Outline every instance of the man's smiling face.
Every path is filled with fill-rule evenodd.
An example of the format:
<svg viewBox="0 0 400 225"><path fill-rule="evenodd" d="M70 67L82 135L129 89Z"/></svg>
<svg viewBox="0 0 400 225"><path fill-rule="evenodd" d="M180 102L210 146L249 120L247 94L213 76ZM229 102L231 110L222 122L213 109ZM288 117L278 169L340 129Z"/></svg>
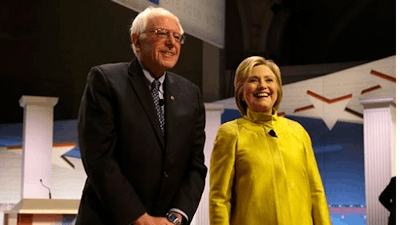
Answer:
<svg viewBox="0 0 400 225"><path fill-rule="evenodd" d="M161 76L164 72L164 71L172 69L176 64L179 58L181 45L171 34L176 33L180 34L181 31L178 23L175 19L165 16L157 16L149 19L145 31L137 36L138 41L136 44L137 50L137 54L141 62L145 68L149 71L156 77ZM164 29L169 31L170 35L165 38L158 36L156 32L151 32L157 29Z"/></svg>

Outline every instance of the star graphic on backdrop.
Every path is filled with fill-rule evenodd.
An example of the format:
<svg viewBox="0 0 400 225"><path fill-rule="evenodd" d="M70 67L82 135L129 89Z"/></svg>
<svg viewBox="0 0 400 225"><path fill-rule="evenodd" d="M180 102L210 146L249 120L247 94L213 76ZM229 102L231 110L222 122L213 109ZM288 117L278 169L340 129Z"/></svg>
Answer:
<svg viewBox="0 0 400 225"><path fill-rule="evenodd" d="M75 165L63 155L66 153L70 151L77 146L76 145L75 143L57 143L59 144L54 144L52 150L52 159L51 163L68 169L75 169ZM7 149L12 151L18 155L22 155L22 146L11 146L13 147L8 147Z"/></svg>
<svg viewBox="0 0 400 225"><path fill-rule="evenodd" d="M348 104L352 98L352 94L350 94L336 98L332 99L329 99L313 92L308 90L307 92L309 100L313 103L313 106L315 114L323 120L329 129L330 130L333 128L337 121L342 115L345 111L345 109Z"/></svg>
<svg viewBox="0 0 400 225"><path fill-rule="evenodd" d="M70 169L72 168L73 169L75 168L74 164L73 164L63 155L75 148L76 144L74 143L63 143L65 144L61 144L55 145L53 146L52 159L52 164L58 165L65 168Z"/></svg>

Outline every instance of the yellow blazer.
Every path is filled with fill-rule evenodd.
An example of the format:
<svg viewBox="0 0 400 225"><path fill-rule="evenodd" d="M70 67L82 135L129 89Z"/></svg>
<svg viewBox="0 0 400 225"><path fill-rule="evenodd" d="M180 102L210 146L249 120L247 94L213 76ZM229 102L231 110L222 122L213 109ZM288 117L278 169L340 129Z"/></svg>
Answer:
<svg viewBox="0 0 400 225"><path fill-rule="evenodd" d="M306 130L298 123L289 119L277 116L276 112L272 115L256 112L248 109L246 116L223 124L218 131L211 158L210 177L210 225L259 225L263 224L272 225L331 225L330 217L324 190L314 155L310 138ZM276 135L270 133L272 129Z"/></svg>

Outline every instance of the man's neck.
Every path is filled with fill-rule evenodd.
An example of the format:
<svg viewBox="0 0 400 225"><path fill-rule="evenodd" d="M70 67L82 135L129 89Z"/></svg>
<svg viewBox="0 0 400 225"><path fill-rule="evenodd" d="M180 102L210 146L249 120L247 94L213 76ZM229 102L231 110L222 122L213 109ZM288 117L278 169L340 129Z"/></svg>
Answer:
<svg viewBox="0 0 400 225"><path fill-rule="evenodd" d="M157 79L161 77L163 74L164 76L165 70L160 70L162 69L158 70L153 68L155 67L149 67L144 64L138 59L138 61L142 68L148 71L153 77Z"/></svg>

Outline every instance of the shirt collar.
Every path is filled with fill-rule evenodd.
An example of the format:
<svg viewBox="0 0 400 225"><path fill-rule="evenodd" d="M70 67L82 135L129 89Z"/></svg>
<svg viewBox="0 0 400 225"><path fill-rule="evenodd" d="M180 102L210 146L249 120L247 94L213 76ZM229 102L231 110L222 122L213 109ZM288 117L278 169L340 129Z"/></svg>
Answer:
<svg viewBox="0 0 400 225"><path fill-rule="evenodd" d="M141 63L138 59L138 61L146 78L150 83L151 86L151 84L155 79L149 71L145 69L145 68ZM162 88L163 86L163 85L165 78L166 72L164 72L163 75L158 78L159 82L160 80L161 86Z"/></svg>

